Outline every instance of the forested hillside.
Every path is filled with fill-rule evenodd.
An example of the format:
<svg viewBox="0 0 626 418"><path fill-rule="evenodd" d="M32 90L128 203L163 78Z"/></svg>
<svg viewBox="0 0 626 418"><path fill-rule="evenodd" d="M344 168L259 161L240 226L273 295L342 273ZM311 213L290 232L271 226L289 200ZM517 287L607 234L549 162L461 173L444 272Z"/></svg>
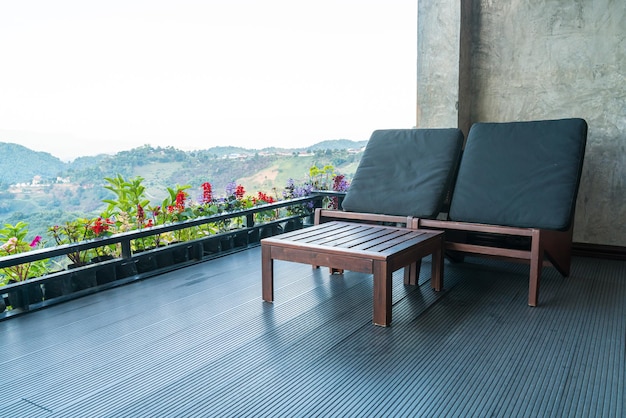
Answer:
<svg viewBox="0 0 626 418"><path fill-rule="evenodd" d="M258 191L280 195L289 177L302 183L307 180L310 167L332 165L337 173L346 175L349 180L356 169L362 153L354 151L363 148L366 142L340 141L324 141L305 150L295 149L291 150L277 149L252 150L230 147L219 147L200 151L186 152L170 147L165 148L145 146L111 155L79 158L70 163L66 163L47 153L36 152L15 144L0 143L0 151L4 152L0 165L4 175L0 184L0 223L28 222L31 235L38 234L45 236L45 231L49 227L80 216L94 217L100 214L106 206L102 201L113 196L104 186L108 183L103 179L121 174L126 179L142 176L150 202L157 206L166 196L168 187L174 188L178 185L191 185L190 193L194 198L201 195L201 183L210 182L216 195L223 195L226 185L232 181L242 184L248 193L254 194Z"/></svg>

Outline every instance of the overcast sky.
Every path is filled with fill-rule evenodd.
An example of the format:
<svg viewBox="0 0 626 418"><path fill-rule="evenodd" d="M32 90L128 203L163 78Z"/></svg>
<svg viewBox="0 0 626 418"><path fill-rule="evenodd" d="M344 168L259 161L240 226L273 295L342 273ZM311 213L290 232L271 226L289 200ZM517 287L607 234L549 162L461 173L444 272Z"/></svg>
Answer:
<svg viewBox="0 0 626 418"><path fill-rule="evenodd" d="M417 0L409 0L85 0L0 0L0 142L15 142L68 160L83 155L117 152L146 144L192 150L227 144L259 149L268 146L299 147L330 139L366 140L375 128L412 128L415 122Z"/></svg>

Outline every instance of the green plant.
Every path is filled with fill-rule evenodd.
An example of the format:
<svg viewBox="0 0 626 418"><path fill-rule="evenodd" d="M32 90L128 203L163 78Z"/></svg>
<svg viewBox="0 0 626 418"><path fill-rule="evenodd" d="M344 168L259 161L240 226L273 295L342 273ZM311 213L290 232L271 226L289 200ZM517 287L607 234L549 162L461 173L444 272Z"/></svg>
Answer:
<svg viewBox="0 0 626 418"><path fill-rule="evenodd" d="M349 184L346 180L344 175L340 175L336 173L334 167L331 165L326 165L321 169L316 166L312 166L309 171L311 188L319 190L330 190L344 192L348 190ZM323 207L333 209L338 209L338 201L337 197L325 197L323 200Z"/></svg>
<svg viewBox="0 0 626 418"><path fill-rule="evenodd" d="M9 224L5 224L4 228L0 229L0 239L3 243L0 247L0 256L6 256L26 252L43 245L41 236L36 236L29 244L25 239L28 233L28 225L22 221L14 225ZM0 273L3 275L3 284L13 281L17 282L26 280L26 279L43 275L48 272L48 259L45 259L0 269Z"/></svg>
<svg viewBox="0 0 626 418"><path fill-rule="evenodd" d="M89 230L90 220L83 218L78 218L72 221L68 221L61 225L56 225L48 229L48 233L54 240L57 245L74 244L88 239L89 235ZM87 251L74 250L66 255L73 265L77 267L85 265L89 260Z"/></svg>
<svg viewBox="0 0 626 418"><path fill-rule="evenodd" d="M335 168L331 165L326 165L321 169L314 165L309 170L309 180L312 187L317 190L330 190L331 184L332 179L335 174Z"/></svg>
<svg viewBox="0 0 626 418"><path fill-rule="evenodd" d="M103 202L109 204L105 212L111 215L122 213L126 213L133 217L137 216L137 210L138 206L147 207L150 202L145 196L145 188L142 184L144 179L138 176L131 180L125 180L121 174L117 174L117 176L112 178L104 178L110 184L104 187L112 192L116 195L116 199L104 199Z"/></svg>
<svg viewBox="0 0 626 418"><path fill-rule="evenodd" d="M188 203L189 195L186 190L190 188L190 185L176 185L176 188L167 188L169 196L162 202L161 210L163 214L164 223L169 222L180 222L195 217L194 212ZM189 228L174 231L175 241L184 241L192 239L193 231Z"/></svg>

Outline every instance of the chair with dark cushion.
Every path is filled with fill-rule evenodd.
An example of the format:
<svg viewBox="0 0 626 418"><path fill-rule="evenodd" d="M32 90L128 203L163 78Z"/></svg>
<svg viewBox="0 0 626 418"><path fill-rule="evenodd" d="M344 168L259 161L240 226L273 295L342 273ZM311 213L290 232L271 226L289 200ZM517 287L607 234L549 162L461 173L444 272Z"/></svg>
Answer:
<svg viewBox="0 0 626 418"><path fill-rule="evenodd" d="M569 276L574 212L584 157L587 134L587 123L582 119L570 119L501 123L476 123L471 127L463 154L452 196L448 222L420 220L420 227L447 229L447 249L453 251L522 260L530 263L529 305L534 306L538 303L539 280L545 257L564 276ZM510 237L518 237L521 246L509 245L516 241Z"/></svg>
<svg viewBox="0 0 626 418"><path fill-rule="evenodd" d="M464 138L462 131L454 128L444 129L404 129L378 130L373 132L364 152L349 189L342 203L343 211L317 209L315 216L315 224L334 219L340 219L366 223L392 223L404 225L410 228L416 227L413 220L420 218L435 218L440 212L449 195L451 186L457 169ZM417 260L409 268L405 269L405 284L416 284L410 279L419 276L421 260ZM330 268L334 272L342 271Z"/></svg>
<svg viewBox="0 0 626 418"><path fill-rule="evenodd" d="M367 145L342 205L343 209L350 212L358 212L427 218L435 218L439 213L448 193L457 168L463 141L463 133L458 129L397 129L393 130L378 130L373 133Z"/></svg>

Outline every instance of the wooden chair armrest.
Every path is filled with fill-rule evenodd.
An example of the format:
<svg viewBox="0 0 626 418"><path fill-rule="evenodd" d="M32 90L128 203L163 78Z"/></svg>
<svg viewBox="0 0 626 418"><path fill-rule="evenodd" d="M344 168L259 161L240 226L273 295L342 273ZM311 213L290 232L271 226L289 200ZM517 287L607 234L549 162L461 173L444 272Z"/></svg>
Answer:
<svg viewBox="0 0 626 418"><path fill-rule="evenodd" d="M402 224L409 228L412 228L414 218L410 216L407 217L403 216L376 214L357 212L349 212L337 210L325 209L317 208L315 212L314 224L317 224L337 219L362 222L365 223L386 222L391 223Z"/></svg>

